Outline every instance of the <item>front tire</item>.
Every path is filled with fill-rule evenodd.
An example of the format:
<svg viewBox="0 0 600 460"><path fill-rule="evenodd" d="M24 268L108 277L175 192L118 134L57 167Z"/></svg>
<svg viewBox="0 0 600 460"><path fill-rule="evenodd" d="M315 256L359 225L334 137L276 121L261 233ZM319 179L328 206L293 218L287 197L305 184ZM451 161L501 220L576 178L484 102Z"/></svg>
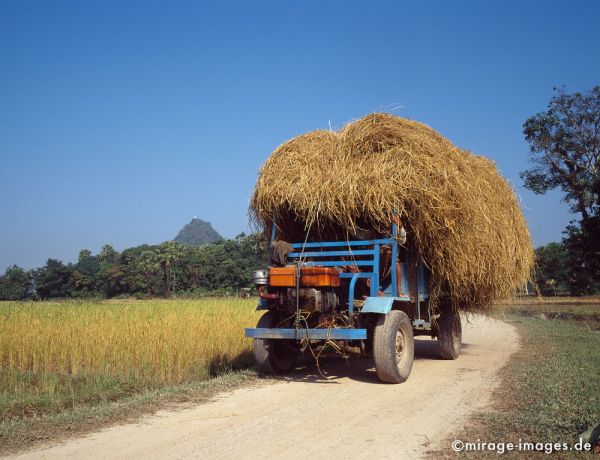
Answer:
<svg viewBox="0 0 600 460"><path fill-rule="evenodd" d="M278 339L254 339L253 350L257 370L263 374L281 374L289 372L295 367L297 359L297 353L289 343L290 341ZM257 328L272 328L277 326L277 315L271 311L267 311L258 321Z"/></svg>
<svg viewBox="0 0 600 460"><path fill-rule="evenodd" d="M451 306L443 309L438 320L438 339L439 353L442 359L449 360L455 360L459 356L462 344L462 328L460 316Z"/></svg>
<svg viewBox="0 0 600 460"><path fill-rule="evenodd" d="M375 327L374 334L373 354L375 363L376 372L380 381L387 383L402 383L408 378L412 369L414 354L414 344L413 327L405 312L394 310L385 315L380 316Z"/></svg>

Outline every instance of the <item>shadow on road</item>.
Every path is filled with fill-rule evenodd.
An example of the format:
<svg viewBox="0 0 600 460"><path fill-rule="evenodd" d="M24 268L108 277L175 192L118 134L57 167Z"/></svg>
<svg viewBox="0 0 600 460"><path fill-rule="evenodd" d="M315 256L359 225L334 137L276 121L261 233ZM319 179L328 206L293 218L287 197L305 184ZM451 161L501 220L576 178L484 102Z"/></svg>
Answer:
<svg viewBox="0 0 600 460"><path fill-rule="evenodd" d="M382 384L377 378L372 358L351 356L347 359L337 355L320 356L318 368L313 357L305 355L299 358L297 367L294 371L282 377L282 380L300 382L326 384L340 384L339 379L346 378L360 382ZM415 340L415 361L426 360L440 360L437 340L417 336ZM463 349L467 349L470 345L463 343Z"/></svg>

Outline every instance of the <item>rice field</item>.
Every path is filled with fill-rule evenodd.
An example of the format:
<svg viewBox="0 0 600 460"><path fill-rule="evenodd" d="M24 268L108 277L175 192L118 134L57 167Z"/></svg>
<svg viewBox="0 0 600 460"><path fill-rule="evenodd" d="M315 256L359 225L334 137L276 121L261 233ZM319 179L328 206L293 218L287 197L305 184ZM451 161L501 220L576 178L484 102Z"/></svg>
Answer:
<svg viewBox="0 0 600 460"><path fill-rule="evenodd" d="M199 300L96 302L79 301L34 303L0 302L0 417L21 416L32 412L37 414L85 403L115 399L146 389L204 380L223 371L247 367L252 364L251 341L244 337L244 328L255 324L260 314L255 311L256 299L211 298Z"/></svg>
<svg viewBox="0 0 600 460"><path fill-rule="evenodd" d="M600 331L600 296L571 297L563 296L556 297L522 297L497 303L496 308L498 312L508 314L518 314L524 316L533 316L544 319L557 320L564 320L572 322L587 329Z"/></svg>

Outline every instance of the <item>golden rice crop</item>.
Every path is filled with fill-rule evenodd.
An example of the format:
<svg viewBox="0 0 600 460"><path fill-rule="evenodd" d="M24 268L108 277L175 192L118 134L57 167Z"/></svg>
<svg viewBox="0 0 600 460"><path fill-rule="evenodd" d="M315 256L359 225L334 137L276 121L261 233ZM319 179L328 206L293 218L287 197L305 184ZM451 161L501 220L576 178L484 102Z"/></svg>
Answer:
<svg viewBox="0 0 600 460"><path fill-rule="evenodd" d="M529 279L533 261L531 238L517 198L509 184L501 177L492 161L460 149L427 125L387 114L375 113L347 125L339 131L315 131L295 137L276 148L261 169L250 204L251 217L268 232L275 218L282 240L303 241L308 231L310 239L351 239L358 228L373 228L385 234L396 214L400 216L409 234L431 271L430 290L433 300L442 295L449 295L455 307L468 311L488 311L495 299L509 296Z"/></svg>
<svg viewBox="0 0 600 460"><path fill-rule="evenodd" d="M96 374L138 379L154 384L174 384L208 375L211 370L233 367L247 360L251 347L251 340L244 338L244 328L256 324L255 301L238 299L203 299L205 300L143 301L117 303L89 302L0 303L0 364L2 368L37 373L52 373L73 375Z"/></svg>

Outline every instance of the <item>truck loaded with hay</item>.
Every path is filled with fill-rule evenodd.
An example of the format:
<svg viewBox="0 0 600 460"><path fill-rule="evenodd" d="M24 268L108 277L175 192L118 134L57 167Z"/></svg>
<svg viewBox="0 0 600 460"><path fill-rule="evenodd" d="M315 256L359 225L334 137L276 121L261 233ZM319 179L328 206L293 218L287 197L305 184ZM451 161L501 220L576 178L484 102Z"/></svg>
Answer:
<svg viewBox="0 0 600 460"><path fill-rule="evenodd" d="M527 282L534 259L529 232L515 194L491 161L457 148L437 132L420 123L387 114L374 113L347 125L339 131L315 131L293 138L276 149L262 167L251 201L251 212L256 222L271 236L271 266L253 274L261 300L258 308L267 310L255 329L246 329L246 336L254 338L254 354L260 371L279 374L294 368L298 354L308 349L315 357L325 349L342 350L354 349L373 356L377 375L383 382L398 383L407 379L412 369L415 335L430 335L438 339L440 354L443 359L457 359L462 339L460 312L489 313L493 300L508 297Z"/></svg>

